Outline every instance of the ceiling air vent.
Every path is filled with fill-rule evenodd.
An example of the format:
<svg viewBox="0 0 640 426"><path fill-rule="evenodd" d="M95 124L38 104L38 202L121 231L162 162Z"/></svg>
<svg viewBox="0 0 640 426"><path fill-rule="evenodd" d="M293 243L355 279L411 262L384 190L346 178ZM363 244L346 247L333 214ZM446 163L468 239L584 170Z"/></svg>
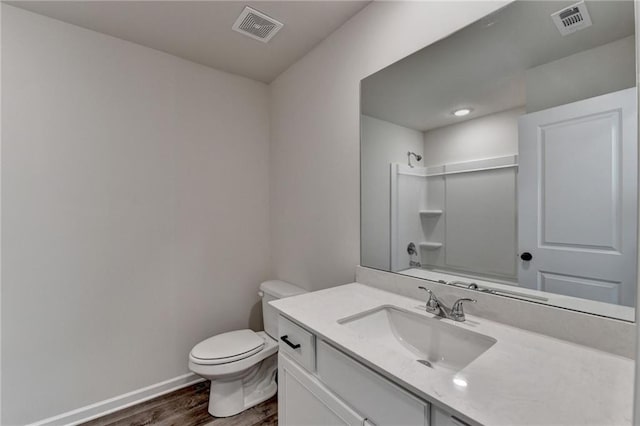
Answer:
<svg viewBox="0 0 640 426"><path fill-rule="evenodd" d="M252 38L266 43L283 27L282 23L274 19L263 13L249 7L245 7L233 26L233 30Z"/></svg>
<svg viewBox="0 0 640 426"><path fill-rule="evenodd" d="M574 32L588 27L592 25L592 22L585 3L582 1L564 9L554 13L551 15L552 19L562 35L565 36Z"/></svg>

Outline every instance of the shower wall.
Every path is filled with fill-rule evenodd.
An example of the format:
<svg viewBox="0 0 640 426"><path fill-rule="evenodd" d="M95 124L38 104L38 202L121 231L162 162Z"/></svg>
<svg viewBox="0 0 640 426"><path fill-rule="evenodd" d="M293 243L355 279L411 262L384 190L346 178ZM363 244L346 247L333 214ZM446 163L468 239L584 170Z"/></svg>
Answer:
<svg viewBox="0 0 640 426"><path fill-rule="evenodd" d="M425 247L422 251L422 262L425 267L466 272L483 276L495 277L510 281L516 281L517 223L516 200L517 185L518 117L524 113L524 108L516 108L456 124L431 130L424 133L425 163L428 167L428 190L427 203L429 209L442 209L442 215L422 215L422 227L427 241L443 243L441 248Z"/></svg>
<svg viewBox="0 0 640 426"><path fill-rule="evenodd" d="M362 200L361 219L361 263L370 267L388 270L391 266L390 251L390 163L407 164L407 152L411 151L422 156L424 146L423 133L419 131L394 124L386 121L363 115L361 122L361 196ZM412 158L413 164L422 164L417 162Z"/></svg>
<svg viewBox="0 0 640 426"><path fill-rule="evenodd" d="M516 183L517 155L506 156L420 168L413 168L400 164L391 164L391 237L392 271L401 271L417 266L409 261L419 261L422 267L438 271L464 273L481 278L493 278L512 283L516 280L516 248L517 244ZM410 256L407 248L412 242L419 253Z"/></svg>
<svg viewBox="0 0 640 426"><path fill-rule="evenodd" d="M391 270L396 272L410 268L410 261L420 261L420 253L423 249L424 241L420 212L427 208L427 189L426 168L416 167L410 167L405 164L391 163L391 171ZM409 256L408 247L410 243L414 244L418 254Z"/></svg>
<svg viewBox="0 0 640 426"><path fill-rule="evenodd" d="M410 261L419 262L426 268L473 273L515 281L516 225L516 172L518 136L517 118L524 113L524 108L517 108L425 132L421 132L368 116L363 116L361 132L362 136L361 170L362 178L362 264L372 267L400 271L411 267ZM408 150L424 156L421 162L412 161L413 169L407 165ZM468 169L491 168L496 164L505 169L468 172ZM414 243L418 252L414 257L407 253L409 243Z"/></svg>

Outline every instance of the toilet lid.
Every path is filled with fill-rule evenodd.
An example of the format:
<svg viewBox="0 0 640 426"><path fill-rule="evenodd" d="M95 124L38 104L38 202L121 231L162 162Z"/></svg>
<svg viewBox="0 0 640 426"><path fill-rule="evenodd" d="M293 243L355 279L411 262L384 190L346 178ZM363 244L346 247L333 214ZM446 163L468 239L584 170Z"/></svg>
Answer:
<svg viewBox="0 0 640 426"><path fill-rule="evenodd" d="M251 330L245 329L220 334L205 340L198 344L193 348L191 353L192 357L202 360L225 362L229 362L245 358L258 352L264 347L265 343L264 339Z"/></svg>

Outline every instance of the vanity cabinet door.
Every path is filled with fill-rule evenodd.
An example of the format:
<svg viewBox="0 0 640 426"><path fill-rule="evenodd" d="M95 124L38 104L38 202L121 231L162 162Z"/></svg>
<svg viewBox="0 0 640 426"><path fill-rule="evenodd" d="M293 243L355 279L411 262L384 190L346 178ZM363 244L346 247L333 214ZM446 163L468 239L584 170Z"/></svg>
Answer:
<svg viewBox="0 0 640 426"><path fill-rule="evenodd" d="M354 409L366 416L368 422L377 426L429 426L429 404L415 397L366 367L323 341L318 339L317 348L317 373L320 380Z"/></svg>
<svg viewBox="0 0 640 426"><path fill-rule="evenodd" d="M468 424L460 420L448 413L444 411L432 406L431 409L431 426L468 426Z"/></svg>
<svg viewBox="0 0 640 426"><path fill-rule="evenodd" d="M278 424L282 426L361 426L365 424L365 419L360 416L328 390L324 385L294 362L286 355L279 353L278 358L279 371L278 376Z"/></svg>

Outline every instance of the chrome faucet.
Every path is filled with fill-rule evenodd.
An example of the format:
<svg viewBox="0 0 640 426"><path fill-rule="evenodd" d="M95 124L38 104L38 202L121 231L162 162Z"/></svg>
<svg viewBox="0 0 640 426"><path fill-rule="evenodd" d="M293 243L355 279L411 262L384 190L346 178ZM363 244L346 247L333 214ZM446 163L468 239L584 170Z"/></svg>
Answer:
<svg viewBox="0 0 640 426"><path fill-rule="evenodd" d="M418 288L425 291L429 294L429 298L426 302L426 311L440 316L447 317L439 300L431 290L426 288L420 285Z"/></svg>
<svg viewBox="0 0 640 426"><path fill-rule="evenodd" d="M452 320L460 322L464 322L466 319L463 308L463 302L467 302L476 303L476 299L466 298L459 298L453 305L450 314Z"/></svg>
<svg viewBox="0 0 640 426"><path fill-rule="evenodd" d="M462 322L466 320L463 308L463 303L468 302L475 303L476 299L466 298L460 298L454 303L451 309L447 308L436 296L431 290L419 285L418 288L425 291L430 295L426 303L426 311L435 314L440 317L451 319L458 322Z"/></svg>

